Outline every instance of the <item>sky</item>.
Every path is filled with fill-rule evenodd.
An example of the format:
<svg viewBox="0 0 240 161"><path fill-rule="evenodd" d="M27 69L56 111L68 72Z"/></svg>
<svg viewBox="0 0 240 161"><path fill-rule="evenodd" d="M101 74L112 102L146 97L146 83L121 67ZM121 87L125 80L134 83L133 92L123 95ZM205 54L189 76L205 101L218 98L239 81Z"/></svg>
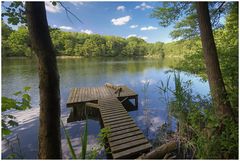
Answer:
<svg viewBox="0 0 240 161"><path fill-rule="evenodd" d="M150 18L150 14L153 12L154 7L161 6L161 2L79 2L75 1L73 2L62 2L62 4L79 18L83 22L81 23L69 13L67 14L64 8L59 5L53 6L50 2L46 2L46 7L48 22L50 26L60 28L61 30L75 32L84 32L90 34L112 35L121 37L126 38L133 36L139 37L151 43L160 41L163 42L168 42L172 41L169 35L170 31L174 29L171 26L167 28L160 27L156 18Z"/></svg>
<svg viewBox="0 0 240 161"><path fill-rule="evenodd" d="M47 1L45 5L47 13L47 17L49 26L60 29L64 31L75 32L83 32L89 34L95 34L117 36L121 37L126 38L133 36L141 38L148 42L152 43L160 41L161 42L171 42L172 40L168 34L173 30L172 26L164 28L159 26L157 18L151 18L150 15L155 7L162 5L162 2L149 2L137 1L133 2L129 1L121 2L92 2L88 1L83 2L75 1L61 2L64 6L82 21L82 23L69 13L67 14L65 9L59 4L53 6L51 2ZM14 29L18 28L15 25L13 28Z"/></svg>

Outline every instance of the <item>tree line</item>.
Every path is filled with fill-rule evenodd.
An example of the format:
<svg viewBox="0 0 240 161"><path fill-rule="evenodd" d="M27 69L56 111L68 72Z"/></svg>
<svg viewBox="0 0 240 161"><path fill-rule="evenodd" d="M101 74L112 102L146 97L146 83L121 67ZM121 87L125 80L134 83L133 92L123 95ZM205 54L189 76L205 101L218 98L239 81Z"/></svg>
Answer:
<svg viewBox="0 0 240 161"><path fill-rule="evenodd" d="M164 58L164 54L163 47L164 43L160 42L152 43L148 43L144 40L140 38L135 37L131 37L126 39L121 37L113 36L104 36L96 34L90 34L75 32L68 32L62 31L57 28L50 28L50 33L54 47L58 56L73 56L94 57L99 56L104 57L127 56L131 57L136 56L156 56ZM2 23L2 29L3 33L2 38L2 50L3 48L2 56L8 57L15 56L26 56L28 57L33 55L33 49L32 51L28 30L26 26L20 26L17 30L13 30L6 24Z"/></svg>

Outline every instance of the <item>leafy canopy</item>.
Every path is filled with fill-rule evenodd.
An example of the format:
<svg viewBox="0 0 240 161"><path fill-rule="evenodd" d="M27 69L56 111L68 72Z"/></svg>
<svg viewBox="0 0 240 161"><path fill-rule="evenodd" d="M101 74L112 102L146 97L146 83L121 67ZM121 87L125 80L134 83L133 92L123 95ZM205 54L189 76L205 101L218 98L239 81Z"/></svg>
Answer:
<svg viewBox="0 0 240 161"><path fill-rule="evenodd" d="M197 15L195 7L196 2L164 2L162 6L154 8L153 12L151 15L152 18L157 18L159 21L159 25L165 27L169 26L174 24L174 29L170 34L173 39L178 39L176 38L185 39L191 39L199 35L200 32L198 26ZM222 15L225 15L229 10L230 5L231 6L232 2L210 2L209 5L212 27L214 29L222 27L222 24L220 23L220 19Z"/></svg>

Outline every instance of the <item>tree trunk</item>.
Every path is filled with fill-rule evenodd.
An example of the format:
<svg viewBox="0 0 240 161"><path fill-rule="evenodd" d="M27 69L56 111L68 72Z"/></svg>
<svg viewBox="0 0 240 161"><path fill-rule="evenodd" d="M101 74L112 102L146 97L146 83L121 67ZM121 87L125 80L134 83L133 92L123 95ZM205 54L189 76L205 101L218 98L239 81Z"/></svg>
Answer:
<svg viewBox="0 0 240 161"><path fill-rule="evenodd" d="M38 59L39 84L40 94L40 112L39 143L39 155L38 153L40 159L59 159L62 157L61 148L60 119L60 99L59 80L59 76L57 66L56 57L49 33L48 25L46 16L46 12L44 2L26 2L26 6L27 22L28 27L33 50L36 54Z"/></svg>
<svg viewBox="0 0 240 161"><path fill-rule="evenodd" d="M209 84L214 105L216 109L216 114L220 117L228 116L233 117L233 114L230 102L229 101L223 80L219 64L218 57L213 35L212 30L209 12L208 7L208 3L206 2L197 2L196 5L197 11L200 30L200 34L201 38L205 61L207 72Z"/></svg>
<svg viewBox="0 0 240 161"><path fill-rule="evenodd" d="M170 153L176 150L177 150L177 142L175 141L171 141L171 142L164 144L159 147L158 147L146 154L144 154L138 157L137 159L163 159L165 155Z"/></svg>

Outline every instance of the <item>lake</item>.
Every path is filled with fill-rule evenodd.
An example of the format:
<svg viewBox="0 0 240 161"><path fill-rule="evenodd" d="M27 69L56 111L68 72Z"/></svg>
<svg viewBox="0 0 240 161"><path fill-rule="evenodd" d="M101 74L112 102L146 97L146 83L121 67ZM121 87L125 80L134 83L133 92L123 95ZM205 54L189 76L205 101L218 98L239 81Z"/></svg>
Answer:
<svg viewBox="0 0 240 161"><path fill-rule="evenodd" d="M168 113L167 104L160 92L158 88L161 81L165 83L170 75L169 87L174 88L173 73L169 72L171 64L175 63L175 60L161 60L157 58L152 59L142 58L76 58L74 59L58 59L58 64L60 76L61 106L61 111L62 119L71 136L74 148L79 151L80 145L80 137L83 131L84 121L80 121L68 123L66 121L72 109L66 109L66 102L71 88L76 87L95 87L104 85L107 82L117 85L126 85L135 91L139 95L138 110L129 112L136 123L148 138L151 140L156 139L158 128L168 120ZM19 126L13 129L15 134L17 132L20 142L21 152L24 158L32 159L37 158L38 142L38 128L39 94L38 83L37 62L35 59L16 58L12 59L2 59L2 96L12 97L12 94L26 86L30 86L31 88L30 94L32 98L32 109L25 111L13 112L20 124ZM209 94L209 88L208 83L201 80L198 76L189 74L184 72L180 72L181 78L184 81L191 80L194 93L205 95ZM97 137L100 130L100 125L98 121L94 120L89 120L89 134L88 138L91 145L88 149L97 144ZM69 158L70 154L67 147L66 140L62 132L62 145L64 158ZM2 158L6 157L11 151L10 149L2 148ZM13 150L19 151L19 147L15 140ZM173 120L171 128L174 130L176 128ZM12 135L8 139L14 139L16 135ZM7 147L3 143L1 147Z"/></svg>

